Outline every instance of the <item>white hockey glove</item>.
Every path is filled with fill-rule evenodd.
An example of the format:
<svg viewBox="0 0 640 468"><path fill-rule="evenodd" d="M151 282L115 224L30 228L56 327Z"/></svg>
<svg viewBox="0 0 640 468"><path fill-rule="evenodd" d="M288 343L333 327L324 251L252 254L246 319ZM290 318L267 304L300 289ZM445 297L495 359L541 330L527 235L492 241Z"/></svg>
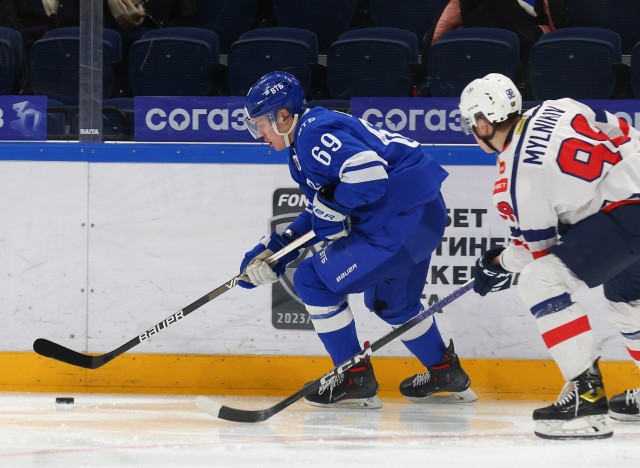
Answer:
<svg viewBox="0 0 640 468"><path fill-rule="evenodd" d="M264 261L269 257L296 239L298 236L288 230L282 236L273 231L269 237L265 237L251 250L246 253L240 267L240 272L246 274L249 279L249 282L242 280L238 281L239 286L248 289L263 285L275 283L284 272L287 265L297 259L300 254L300 250L295 250L284 256L271 265Z"/></svg>

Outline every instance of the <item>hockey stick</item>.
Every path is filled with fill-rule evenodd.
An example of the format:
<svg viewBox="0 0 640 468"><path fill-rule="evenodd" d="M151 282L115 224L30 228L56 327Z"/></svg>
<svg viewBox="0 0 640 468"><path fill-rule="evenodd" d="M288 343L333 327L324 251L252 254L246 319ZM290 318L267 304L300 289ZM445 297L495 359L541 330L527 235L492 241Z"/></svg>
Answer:
<svg viewBox="0 0 640 468"><path fill-rule="evenodd" d="M473 278L455 291L439 301L407 322L388 333L349 359L325 374L320 378L310 383L292 395L269 408L262 410L245 410L233 408L223 405L208 397L200 396L196 398L195 403L200 410L210 415L227 421L253 423L263 421L278 413L300 399L324 386L329 385L331 380L336 378L351 368L361 363L365 358L370 357L373 353L455 300L471 289L473 289L474 281Z"/></svg>
<svg viewBox="0 0 640 468"><path fill-rule="evenodd" d="M46 339L40 338L33 343L33 348L35 352L45 357L51 358L65 363L89 369L95 369L100 367L173 324L184 318L189 314L237 285L238 281L247 278L240 274L233 278L197 300L153 326L113 351L100 355L90 355L78 352ZM291 252L301 247L315 236L312 230L305 234L269 257L266 261L272 263Z"/></svg>

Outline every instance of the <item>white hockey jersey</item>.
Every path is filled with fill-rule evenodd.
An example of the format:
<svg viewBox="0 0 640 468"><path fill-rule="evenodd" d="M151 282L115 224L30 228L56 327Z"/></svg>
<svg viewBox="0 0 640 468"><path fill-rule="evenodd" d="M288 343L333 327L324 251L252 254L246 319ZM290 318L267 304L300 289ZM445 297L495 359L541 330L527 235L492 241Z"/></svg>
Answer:
<svg viewBox="0 0 640 468"><path fill-rule="evenodd" d="M509 271L519 272L531 261L544 255L559 240L558 226L574 224L606 207L612 208L616 203L640 201L640 132L609 112L595 111L583 104L569 98L546 102L526 113L515 129L511 142L498 158L498 178L494 185L493 199L501 217L507 221L511 229L511 242L501 257L502 266Z"/></svg>

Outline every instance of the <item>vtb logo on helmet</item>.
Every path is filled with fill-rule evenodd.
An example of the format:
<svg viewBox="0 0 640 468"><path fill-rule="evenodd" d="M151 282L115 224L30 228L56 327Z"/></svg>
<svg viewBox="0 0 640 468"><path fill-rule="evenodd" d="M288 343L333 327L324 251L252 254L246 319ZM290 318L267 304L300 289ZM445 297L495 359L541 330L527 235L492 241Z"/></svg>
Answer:
<svg viewBox="0 0 640 468"><path fill-rule="evenodd" d="M294 128L306 107L305 93L299 81L291 74L281 71L268 73L258 80L250 89L247 94L245 109L247 116L245 122L251 134L257 139L271 128L279 135L285 137L286 146L289 146L288 135ZM292 124L288 132L280 132L277 127L278 110L287 109L293 118Z"/></svg>
<svg viewBox="0 0 640 468"><path fill-rule="evenodd" d="M471 134L479 118L483 118L492 124L504 121L512 116L520 114L522 110L522 97L512 80L505 76L497 73L491 73L482 78L477 79L468 84L462 93L459 108L461 113L460 118L461 127L466 134Z"/></svg>

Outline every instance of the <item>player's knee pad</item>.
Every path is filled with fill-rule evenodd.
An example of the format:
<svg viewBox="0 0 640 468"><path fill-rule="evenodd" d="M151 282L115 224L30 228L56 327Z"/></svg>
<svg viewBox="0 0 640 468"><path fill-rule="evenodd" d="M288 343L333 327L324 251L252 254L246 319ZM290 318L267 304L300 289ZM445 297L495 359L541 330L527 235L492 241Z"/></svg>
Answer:
<svg viewBox="0 0 640 468"><path fill-rule="evenodd" d="M305 305L322 306L333 306L343 302L344 297L328 289L326 285L319 276L314 266L311 258L307 258L299 264L293 278L294 286L297 294Z"/></svg>
<svg viewBox="0 0 640 468"><path fill-rule="evenodd" d="M566 303L566 295L569 295L586 285L580 279L575 276L557 256L550 254L532 262L525 267L520 276L518 283L518 287L519 293L523 301L532 311L535 316L534 307L543 307L543 303L550 301L554 301L558 298L559 303L555 305L551 304L551 307L569 306Z"/></svg>
<svg viewBox="0 0 640 468"><path fill-rule="evenodd" d="M605 308L607 315L617 328L623 335L633 335L637 334L637 339L640 340L640 300L631 302L616 302L608 300Z"/></svg>
<svg viewBox="0 0 640 468"><path fill-rule="evenodd" d="M328 333L343 329L353 321L353 315L351 309L346 301L344 301L334 306L314 306L306 305L306 308L311 318L311 320L317 333Z"/></svg>

